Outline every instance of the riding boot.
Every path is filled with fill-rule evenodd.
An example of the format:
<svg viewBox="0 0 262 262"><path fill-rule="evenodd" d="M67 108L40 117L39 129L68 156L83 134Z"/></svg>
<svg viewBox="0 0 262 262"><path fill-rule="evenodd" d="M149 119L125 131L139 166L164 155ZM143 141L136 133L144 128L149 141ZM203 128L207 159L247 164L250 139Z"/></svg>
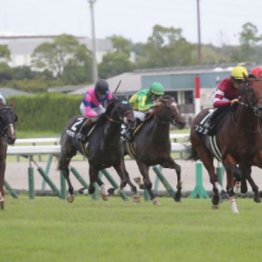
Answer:
<svg viewBox="0 0 262 262"><path fill-rule="evenodd" d="M78 132L75 137L79 142L87 142L87 135L90 129L93 124L94 123L90 120L92 119L87 119L84 124L83 124Z"/></svg>

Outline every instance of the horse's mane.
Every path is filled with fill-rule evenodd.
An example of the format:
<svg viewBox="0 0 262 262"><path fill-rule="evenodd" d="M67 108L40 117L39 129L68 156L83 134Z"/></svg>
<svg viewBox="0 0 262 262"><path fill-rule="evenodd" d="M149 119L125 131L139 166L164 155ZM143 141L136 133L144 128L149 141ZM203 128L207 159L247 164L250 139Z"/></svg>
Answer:
<svg viewBox="0 0 262 262"><path fill-rule="evenodd" d="M114 96L112 100L111 100L106 108L106 111L100 115L96 123L97 125L101 125L100 124L105 122L106 121L108 116L109 116L115 105L119 100L115 97Z"/></svg>

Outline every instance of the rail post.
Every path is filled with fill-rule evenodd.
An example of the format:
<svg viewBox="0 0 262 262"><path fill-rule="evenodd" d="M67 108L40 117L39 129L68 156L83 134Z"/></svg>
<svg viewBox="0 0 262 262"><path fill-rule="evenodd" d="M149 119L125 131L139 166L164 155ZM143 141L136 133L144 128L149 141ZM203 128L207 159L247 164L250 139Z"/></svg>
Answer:
<svg viewBox="0 0 262 262"><path fill-rule="evenodd" d="M9 192L12 196L14 198L18 198L18 194L14 191L8 183L4 180L4 185L5 187Z"/></svg>
<svg viewBox="0 0 262 262"><path fill-rule="evenodd" d="M153 169L159 179L166 189L168 193L172 196L176 195L175 194L175 191L169 183L166 178L165 178L160 170L159 166L154 166Z"/></svg>
<svg viewBox="0 0 262 262"><path fill-rule="evenodd" d="M31 161L32 161L32 157L29 157L29 161L28 174L28 181L29 193L28 191L29 197L30 199L34 199L35 197L34 181L34 172Z"/></svg>
<svg viewBox="0 0 262 262"><path fill-rule="evenodd" d="M193 198L208 198L209 196L204 187L203 184L202 176L203 172L202 162L198 160L195 165L196 177L196 185L193 191L191 192L190 197Z"/></svg>

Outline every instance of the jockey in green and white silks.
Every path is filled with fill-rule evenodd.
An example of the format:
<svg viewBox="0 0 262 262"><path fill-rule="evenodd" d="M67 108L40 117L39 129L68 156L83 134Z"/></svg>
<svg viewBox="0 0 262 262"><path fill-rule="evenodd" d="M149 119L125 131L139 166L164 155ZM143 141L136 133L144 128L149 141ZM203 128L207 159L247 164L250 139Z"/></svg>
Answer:
<svg viewBox="0 0 262 262"><path fill-rule="evenodd" d="M129 102L132 106L134 110L134 114L135 118L137 118L143 122L145 118L145 114L153 110L157 102L156 101L158 98L164 95L164 88L162 84L158 82L153 82L150 86L149 88L142 89L137 92L133 95L130 97Z"/></svg>

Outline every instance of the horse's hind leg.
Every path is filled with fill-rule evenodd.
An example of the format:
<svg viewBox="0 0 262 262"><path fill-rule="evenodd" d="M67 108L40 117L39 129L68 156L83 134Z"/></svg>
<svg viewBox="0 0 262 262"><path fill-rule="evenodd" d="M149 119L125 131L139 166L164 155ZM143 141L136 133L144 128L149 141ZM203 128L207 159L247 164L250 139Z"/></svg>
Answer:
<svg viewBox="0 0 262 262"><path fill-rule="evenodd" d="M67 200L70 204L71 203L74 201L74 190L71 181L69 177L69 164L71 160L71 157L67 157L63 155L62 154L59 160L59 164L58 162L59 167L58 167L60 171L65 178L67 182L68 186L68 191Z"/></svg>
<svg viewBox="0 0 262 262"><path fill-rule="evenodd" d="M242 188L242 184L244 180L246 183L246 179L248 181L251 187L254 194L254 196L253 198L256 203L260 203L261 201L260 195L259 193L259 189L257 185L255 183L251 176L251 168L248 164L248 166L244 165L239 165L241 170L241 191L243 194ZM247 189L244 191L247 192Z"/></svg>
<svg viewBox="0 0 262 262"><path fill-rule="evenodd" d="M168 168L175 169L175 170L177 177L177 187L176 185L177 190L174 196L174 200L178 202L181 201L181 192L182 188L181 175L181 169L180 165L179 165L170 157L166 162L162 164L163 167Z"/></svg>

